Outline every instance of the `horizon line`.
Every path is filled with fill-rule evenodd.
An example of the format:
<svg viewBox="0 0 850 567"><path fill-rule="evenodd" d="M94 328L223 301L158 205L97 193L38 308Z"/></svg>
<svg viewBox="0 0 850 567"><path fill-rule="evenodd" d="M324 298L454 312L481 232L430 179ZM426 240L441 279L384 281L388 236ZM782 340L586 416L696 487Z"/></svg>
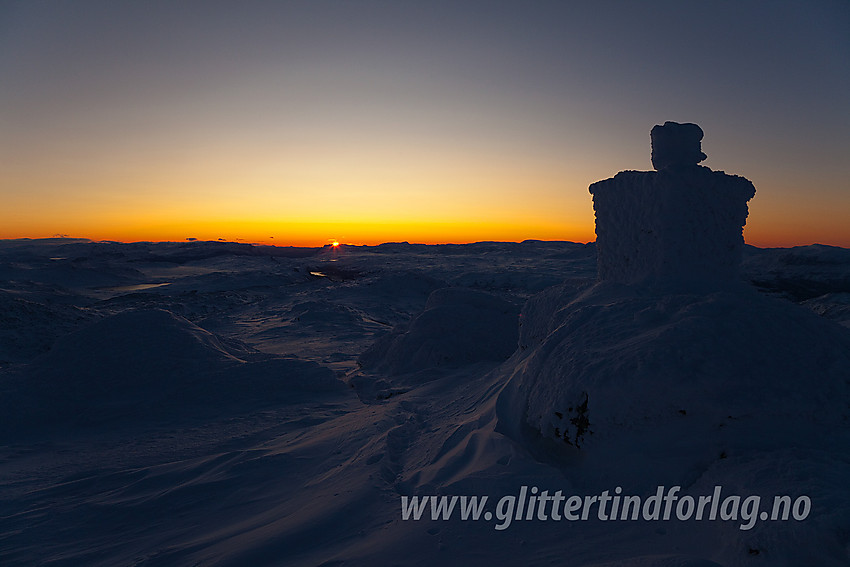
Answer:
<svg viewBox="0 0 850 567"><path fill-rule="evenodd" d="M412 242L405 240L394 240L372 244L338 241L334 239L328 239L324 244L310 245L285 244L260 241L251 241L239 239L231 240L221 238L213 240L188 237L182 240L131 240L97 239L65 235L54 235L47 237L30 237L0 238L0 242L11 242L28 241L32 242L57 240L78 241L83 241L91 243L132 244L187 244L196 243L233 244L282 248L316 249L335 248L332 242L337 242L338 247L374 247L394 244L416 246L456 246L480 244L520 244L528 242L581 244L582 245L595 244L597 240L590 240L585 242L569 240L549 240L532 238L520 240L481 240L461 242ZM757 245L745 241L743 245L761 249L773 249L821 246L850 249L850 247L820 242L812 242L805 244L777 245Z"/></svg>

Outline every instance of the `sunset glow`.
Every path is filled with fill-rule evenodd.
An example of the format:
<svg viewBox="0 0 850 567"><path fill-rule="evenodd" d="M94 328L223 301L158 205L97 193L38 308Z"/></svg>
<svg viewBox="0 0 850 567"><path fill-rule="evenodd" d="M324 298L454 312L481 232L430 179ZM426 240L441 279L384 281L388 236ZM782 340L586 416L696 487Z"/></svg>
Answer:
<svg viewBox="0 0 850 567"><path fill-rule="evenodd" d="M841 22L847 10L778 5L768 27L757 10L669 6L653 15L636 6L585 8L546 2L529 11L520 2L495 12L486 4L250 3L239 9L97 4L11 4L1 8L0 73L4 78L0 99L0 238L69 236L116 241L217 239L284 245L323 246L329 234L345 235L345 243L512 241L530 239L588 241L595 239L589 184L628 169L649 170L649 129L666 120L698 122L705 131L706 166L749 177L758 189L744 236L760 247L820 243L850 246L850 190L846 156L850 150L850 129L844 95L850 88L840 55L850 50ZM721 34L723 42L702 41Z"/></svg>

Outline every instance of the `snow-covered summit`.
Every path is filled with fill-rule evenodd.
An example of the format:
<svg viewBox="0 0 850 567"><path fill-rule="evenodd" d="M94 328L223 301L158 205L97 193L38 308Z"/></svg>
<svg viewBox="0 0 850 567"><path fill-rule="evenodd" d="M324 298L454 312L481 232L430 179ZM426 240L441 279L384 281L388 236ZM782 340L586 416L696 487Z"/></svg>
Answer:
<svg viewBox="0 0 850 567"><path fill-rule="evenodd" d="M610 443L614 437L636 435L651 444L661 431L668 443L695 448L703 442L705 451L720 453L722 444L751 444L754 431L762 449L789 442L792 429L806 438L815 435L816 428L843 423L846 418L850 367L850 334L836 324L782 300L765 297L742 285L705 293L661 293L646 288L601 282L578 295L566 286L556 288L529 301L524 310L520 344L524 350L516 354L510 367L511 382L503 395L503 420L515 424L517 415L542 436L589 449Z"/></svg>
<svg viewBox="0 0 850 567"><path fill-rule="evenodd" d="M769 451L788 444L813 442L824 428L837 427L848 419L848 377L850 373L850 336L843 328L791 303L764 297L736 278L743 246L741 232L754 189L748 180L696 165L701 130L683 129L692 145L668 160L653 150L656 172L625 172L590 186L597 215L598 283L581 291L567 285L541 293L526 304L521 317L520 348L503 368L508 383L499 400L500 428L515 438L557 440L615 462L624 442L645 448L665 446L674 461L689 451L695 457L686 467L743 446Z"/></svg>

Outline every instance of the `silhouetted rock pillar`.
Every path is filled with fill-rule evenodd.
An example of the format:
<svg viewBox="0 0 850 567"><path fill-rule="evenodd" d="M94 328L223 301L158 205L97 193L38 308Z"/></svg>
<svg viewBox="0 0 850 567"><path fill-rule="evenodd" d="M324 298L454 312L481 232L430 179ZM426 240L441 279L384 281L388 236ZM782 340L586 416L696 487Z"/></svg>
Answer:
<svg viewBox="0 0 850 567"><path fill-rule="evenodd" d="M737 277L743 246L743 230L748 214L747 202L756 194L753 184L748 179L697 165L707 157L701 150L702 130L698 125L666 122L663 126L656 125L651 131L653 171L622 171L612 178L593 183L589 189L593 197L596 225L599 279L630 283L652 280L731 280Z"/></svg>

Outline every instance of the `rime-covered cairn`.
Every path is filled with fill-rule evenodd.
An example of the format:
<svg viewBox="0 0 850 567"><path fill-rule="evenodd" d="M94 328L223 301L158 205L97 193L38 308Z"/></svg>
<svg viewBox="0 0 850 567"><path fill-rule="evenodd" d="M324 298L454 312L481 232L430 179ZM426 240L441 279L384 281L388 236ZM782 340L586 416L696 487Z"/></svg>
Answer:
<svg viewBox="0 0 850 567"><path fill-rule="evenodd" d="M743 248L743 229L748 213L747 202L756 194L753 184L745 178L697 165L707 157L701 150L702 130L697 124L666 122L651 129L652 163L656 171L622 171L612 178L589 185L595 209L599 279L630 283L658 280L730 280L736 278Z"/></svg>

